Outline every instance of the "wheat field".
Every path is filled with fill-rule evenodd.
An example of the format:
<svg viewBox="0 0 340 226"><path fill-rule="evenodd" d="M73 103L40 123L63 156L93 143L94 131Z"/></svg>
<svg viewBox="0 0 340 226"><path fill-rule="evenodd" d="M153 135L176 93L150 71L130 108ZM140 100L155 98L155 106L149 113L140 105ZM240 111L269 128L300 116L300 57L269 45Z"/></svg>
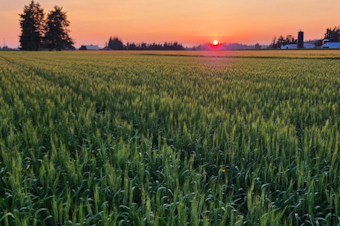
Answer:
<svg viewBox="0 0 340 226"><path fill-rule="evenodd" d="M21 226L38 225L174 225L340 225L340 157L338 152L340 133L339 123L340 115L340 51L282 51L164 52L0 52L0 224Z"/></svg>

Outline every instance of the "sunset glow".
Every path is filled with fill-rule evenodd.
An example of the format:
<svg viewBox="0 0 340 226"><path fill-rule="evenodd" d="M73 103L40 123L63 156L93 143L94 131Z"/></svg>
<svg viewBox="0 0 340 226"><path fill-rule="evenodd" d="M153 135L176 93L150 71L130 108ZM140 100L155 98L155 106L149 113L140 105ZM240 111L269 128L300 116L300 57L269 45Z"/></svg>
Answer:
<svg viewBox="0 0 340 226"><path fill-rule="evenodd" d="M218 45L219 42L216 40L214 40L213 43L213 45Z"/></svg>
<svg viewBox="0 0 340 226"><path fill-rule="evenodd" d="M306 39L322 38L327 28L333 26L340 26L336 16L340 7L340 1L332 0L326 1L304 0L292 1L294 0L278 1L257 0L232 1L216 0L212 5L210 1L198 1L190 0L184 1L176 0L168 1L149 0L141 1L133 0L129 1L107 0L60 0L56 1L46 0L35 0L44 8L46 14L56 5L63 6L71 23L71 37L75 39L76 47L93 44L103 47L110 37L115 35L122 38L123 42L135 42L160 43L177 41L186 46L208 43L217 40L221 43L231 43L235 42L246 44L269 44L275 36L291 34L296 37L299 29L304 30ZM22 12L24 5L28 5L31 0L0 0L0 45L3 46L3 37L9 46L18 47L20 31L18 14ZM286 16L289 11L289 17Z"/></svg>

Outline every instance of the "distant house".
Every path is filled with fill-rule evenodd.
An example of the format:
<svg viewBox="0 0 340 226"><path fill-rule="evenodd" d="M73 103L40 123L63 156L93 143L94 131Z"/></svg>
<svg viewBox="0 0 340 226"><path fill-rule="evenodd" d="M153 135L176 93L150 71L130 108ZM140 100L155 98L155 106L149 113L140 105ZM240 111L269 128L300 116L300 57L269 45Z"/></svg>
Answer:
<svg viewBox="0 0 340 226"><path fill-rule="evenodd" d="M340 48L340 42L327 42L327 43L321 46L321 48Z"/></svg>
<svg viewBox="0 0 340 226"><path fill-rule="evenodd" d="M90 44L92 45L85 45L86 49L89 50L99 50L99 49L98 45L94 45Z"/></svg>
<svg viewBox="0 0 340 226"><path fill-rule="evenodd" d="M322 41L322 45L321 48L340 48L340 42L330 42L329 39L325 39Z"/></svg>
<svg viewBox="0 0 340 226"><path fill-rule="evenodd" d="M99 50L101 49L97 46L99 45L83 45L78 49L81 50Z"/></svg>
<svg viewBox="0 0 340 226"><path fill-rule="evenodd" d="M310 43L304 43L304 48L315 48L315 45Z"/></svg>
<svg viewBox="0 0 340 226"><path fill-rule="evenodd" d="M297 49L297 44L289 44L281 46L281 49Z"/></svg>
<svg viewBox="0 0 340 226"><path fill-rule="evenodd" d="M298 45L296 44L289 44L282 46L281 49L297 49ZM308 43L304 43L304 48L315 48L315 45L313 44Z"/></svg>

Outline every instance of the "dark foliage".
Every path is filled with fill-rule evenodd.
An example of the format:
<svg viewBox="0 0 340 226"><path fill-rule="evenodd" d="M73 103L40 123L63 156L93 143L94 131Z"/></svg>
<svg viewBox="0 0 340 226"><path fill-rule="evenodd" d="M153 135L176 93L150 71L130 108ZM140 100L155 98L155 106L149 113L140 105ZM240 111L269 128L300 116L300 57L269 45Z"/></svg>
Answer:
<svg viewBox="0 0 340 226"><path fill-rule="evenodd" d="M24 50L33 51L41 50L43 37L44 17L44 13L42 8L41 8L39 3L34 3L34 1L32 0L30 4L27 7L25 4L24 8L23 13L19 14L20 18L21 33L20 40L20 45L21 45L20 49Z"/></svg>
<svg viewBox="0 0 340 226"><path fill-rule="evenodd" d="M177 42L171 43L166 42L163 44L151 43L153 44L148 44L144 42L138 44L134 43L127 43L127 45L124 45L122 41L117 37L110 37L109 41L107 44L106 48L108 48L114 50L184 50L183 46Z"/></svg>
<svg viewBox="0 0 340 226"><path fill-rule="evenodd" d="M255 49L261 49L261 45L258 43L255 44Z"/></svg>
<svg viewBox="0 0 340 226"><path fill-rule="evenodd" d="M323 42L323 41L321 38L320 40L316 40L314 43L314 45L318 47L322 46Z"/></svg>
<svg viewBox="0 0 340 226"><path fill-rule="evenodd" d="M45 32L46 30L45 39L45 44L47 49L52 50L56 50L60 51L67 48L72 48L73 43L74 44L73 40L69 37L69 32L68 28L70 24L70 23L67 19L67 17L66 12L62 12L62 8L63 7L55 6L53 11L52 11L48 14L46 23Z"/></svg>
<svg viewBox="0 0 340 226"><path fill-rule="evenodd" d="M68 35L69 32L68 27L70 23L67 19L66 12L63 12L61 7L55 6L53 11L49 13L46 20L44 20L44 10L41 8L39 3L36 3L32 0L28 6L25 6L22 14L19 14L20 18L21 33L20 40L21 45L20 49L24 50L35 51L43 49L56 50L71 49L75 49L72 45L74 44L72 39Z"/></svg>
<svg viewBox="0 0 340 226"><path fill-rule="evenodd" d="M278 49L285 45L290 44L297 44L297 39L296 39L291 35L287 35L285 39L282 35L276 40L276 38L275 36L271 44L271 48L276 49Z"/></svg>
<svg viewBox="0 0 340 226"><path fill-rule="evenodd" d="M86 46L84 45L83 45L78 49L81 50L87 50Z"/></svg>
<svg viewBox="0 0 340 226"><path fill-rule="evenodd" d="M329 39L330 42L339 42L340 40L340 27L334 27L333 29L331 28L327 28L327 30L325 34L325 39Z"/></svg>
<svg viewBox="0 0 340 226"><path fill-rule="evenodd" d="M164 44L158 43L160 44L155 43L149 44L143 42L139 44L131 43L127 43L127 46L126 46L128 50L184 50L184 48L181 43L180 45L178 42L173 42L175 43L169 42L171 43L165 42Z"/></svg>
<svg viewBox="0 0 340 226"><path fill-rule="evenodd" d="M124 46L123 42L117 37L110 37L108 44L108 46L107 47L113 50L123 50L125 49Z"/></svg>

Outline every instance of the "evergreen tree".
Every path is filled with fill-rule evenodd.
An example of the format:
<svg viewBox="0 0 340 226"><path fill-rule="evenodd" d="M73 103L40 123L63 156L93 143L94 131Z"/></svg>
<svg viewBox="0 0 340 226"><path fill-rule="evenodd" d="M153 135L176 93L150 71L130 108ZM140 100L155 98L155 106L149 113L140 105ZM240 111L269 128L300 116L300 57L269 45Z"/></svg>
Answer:
<svg viewBox="0 0 340 226"><path fill-rule="evenodd" d="M45 43L46 47L50 50L55 50L53 49L60 51L67 48L72 48L73 43L74 44L73 40L69 37L69 32L68 28L70 24L70 23L67 19L67 17L66 12L62 12L62 7L56 6L55 6L53 11L52 11L48 14L46 23L45 32L46 30L45 39Z"/></svg>
<svg viewBox="0 0 340 226"><path fill-rule="evenodd" d="M21 33L20 40L21 47L19 47L23 50L27 50L32 51L40 50L42 45L42 40L44 21L44 13L42 8L41 8L39 3L34 3L34 1L32 0L30 4L27 6L25 5L24 9L23 14L19 14L20 18Z"/></svg>
<svg viewBox="0 0 340 226"><path fill-rule="evenodd" d="M124 45L122 41L117 37L110 37L108 45L109 48L113 50L124 50Z"/></svg>

